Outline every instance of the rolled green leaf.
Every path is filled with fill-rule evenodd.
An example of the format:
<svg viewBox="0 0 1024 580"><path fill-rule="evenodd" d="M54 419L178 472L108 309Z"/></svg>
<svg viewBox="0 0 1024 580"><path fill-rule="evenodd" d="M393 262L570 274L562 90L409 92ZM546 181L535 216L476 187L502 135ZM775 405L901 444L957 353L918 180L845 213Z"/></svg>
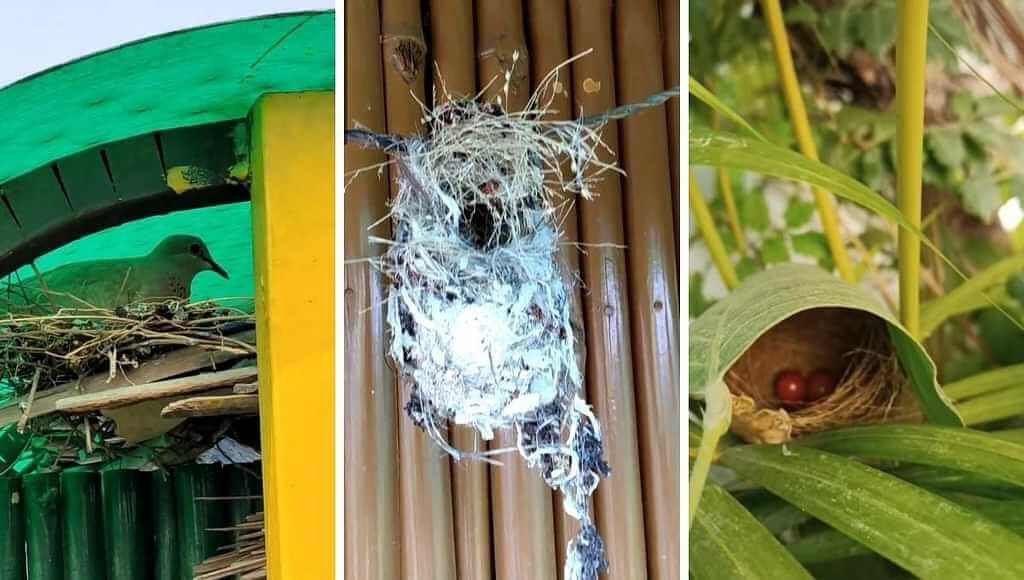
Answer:
<svg viewBox="0 0 1024 580"><path fill-rule="evenodd" d="M180 576L179 565L179 544L177 534L177 524L178 512L176 505L173 481L169 472L160 470L152 472L150 481L151 507L155 543L153 557L154 580L179 580Z"/></svg>
<svg viewBox="0 0 1024 580"><path fill-rule="evenodd" d="M975 430L924 425L873 425L841 429L802 437L793 443L800 446L811 446L840 455L852 455L864 458L893 460L940 467L975 473L1024 487L1024 445Z"/></svg>
<svg viewBox="0 0 1024 580"><path fill-rule="evenodd" d="M104 543L103 518L100 477L96 472L84 470L66 470L60 474L61 517L63 528L64 560L64 577L69 579L96 580L103 580L107 579Z"/></svg>
<svg viewBox="0 0 1024 580"><path fill-rule="evenodd" d="M146 493L141 472L130 470L111 469L102 472L103 510L104 514L108 577L112 580L131 580L147 577L151 541L147 524L142 508L143 498Z"/></svg>
<svg viewBox="0 0 1024 580"><path fill-rule="evenodd" d="M691 529L689 547L691 576L698 580L787 579L812 578L769 532L726 491L710 480L706 485L701 502Z"/></svg>
<svg viewBox="0 0 1024 580"><path fill-rule="evenodd" d="M817 308L836 307L858 310L876 316L887 323L895 351L927 418L932 423L955 426L962 424L954 408L942 392L937 382L935 365L923 347L908 334L893 316L861 289L843 282L816 267L796 264L781 264L747 279L739 288L707 310L691 324L689 350L689 385L691 397L704 398L707 387L723 380L725 374L746 350L763 334L782 321L800 312Z"/></svg>
<svg viewBox="0 0 1024 580"><path fill-rule="evenodd" d="M62 534L60 516L60 482L58 472L43 472L28 475L23 478L23 488L25 504L25 519L28 574L28 580L60 580L64 578Z"/></svg>
<svg viewBox="0 0 1024 580"><path fill-rule="evenodd" d="M24 501L20 479L8 478L0 478L0 580L25 580L25 540L24 517Z"/></svg>
<svg viewBox="0 0 1024 580"><path fill-rule="evenodd" d="M961 578L1009 579L1024 578L1024 538L970 510L894 477L847 458L804 446L793 449L777 446L747 446L729 448L722 453L721 463L756 483L919 577L940 579Z"/></svg>
<svg viewBox="0 0 1024 580"><path fill-rule="evenodd" d="M218 467L193 464L182 466L175 470L174 475L176 501L178 512L179 563L181 575L191 579L193 567L208 557L214 555L219 547L231 543L231 537L223 532L208 532L209 528L224 527L227 522L227 506L225 501L212 501L200 498L221 497L225 495Z"/></svg>

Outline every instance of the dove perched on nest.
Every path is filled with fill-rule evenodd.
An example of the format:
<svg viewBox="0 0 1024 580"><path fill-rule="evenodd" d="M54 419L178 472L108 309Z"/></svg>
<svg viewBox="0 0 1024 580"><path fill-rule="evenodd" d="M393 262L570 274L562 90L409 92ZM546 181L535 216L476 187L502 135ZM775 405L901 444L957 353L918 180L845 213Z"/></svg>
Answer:
<svg viewBox="0 0 1024 580"><path fill-rule="evenodd" d="M206 244L199 237L188 235L173 235L164 239L147 255L129 258L84 261L67 264L33 278L12 284L0 292L0 311L25 312L40 314L64 308L78 309L95 307L112 310L135 302L180 299L187 301L190 297L193 278L202 271L213 271L226 279L229 275L212 257Z"/></svg>

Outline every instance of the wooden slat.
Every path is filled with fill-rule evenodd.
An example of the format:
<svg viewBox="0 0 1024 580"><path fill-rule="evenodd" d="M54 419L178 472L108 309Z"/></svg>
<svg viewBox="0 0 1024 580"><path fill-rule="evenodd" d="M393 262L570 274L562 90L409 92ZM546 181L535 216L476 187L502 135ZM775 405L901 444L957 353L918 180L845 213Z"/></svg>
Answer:
<svg viewBox="0 0 1024 580"><path fill-rule="evenodd" d="M622 163L628 177L624 182L632 339L639 429L649 573L654 580L679 578L679 416L680 408L678 283L672 215L672 193L666 117L664 106L636 114L619 123ZM657 0L639 0L615 3L616 37L616 84L620 102L634 103L664 89L661 35Z"/></svg>
<svg viewBox="0 0 1024 580"><path fill-rule="evenodd" d="M502 456L503 466L491 466L491 482L495 578L499 580L527 578L539 580L555 580L557 573L551 493L539 474L529 469L521 455L510 453ZM522 4L518 2L496 2L492 0L477 0L475 7L477 34L477 72L479 88L489 87L483 98L494 103L499 98L507 110L514 111L523 110L529 98L530 84L530 60L526 43ZM497 432L491 448L515 447L514 433L508 429ZM509 95L504 95L505 73L510 71Z"/></svg>
<svg viewBox="0 0 1024 580"><path fill-rule="evenodd" d="M0 193L0 258L7 256L18 244L23 238L23 232L8 209L8 200Z"/></svg>
<svg viewBox="0 0 1024 580"><path fill-rule="evenodd" d="M386 364L384 294L382 276L364 261L349 262L380 254L380 246L368 244L368 228L386 213L387 184L372 170L360 174L348 182L347 174L358 169L374 166L385 160L379 151L348 145L345 149L345 204L344 254L345 260L344 323L345 469L345 554L344 577L349 580L392 580L400 577L400 541L396 430L396 391L394 375ZM385 130L383 81L379 42L380 26L378 1L345 2L346 21L345 50L346 97L345 128L363 127L380 133ZM383 237L391 235L388 223L373 232Z"/></svg>
<svg viewBox="0 0 1024 580"><path fill-rule="evenodd" d="M23 231L32 233L49 228L69 219L72 211L51 166L47 165L15 179L3 185L0 189L6 197Z"/></svg>
<svg viewBox="0 0 1024 580"><path fill-rule="evenodd" d="M155 138L152 133L110 144L104 147L116 191L119 199L130 199L153 194L168 189Z"/></svg>
<svg viewBox="0 0 1024 580"><path fill-rule="evenodd" d="M90 149L57 161L57 165L69 199L70 199L76 215L81 215L90 211L105 207L117 201L117 197L111 180L98 149Z"/></svg>
<svg viewBox="0 0 1024 580"><path fill-rule="evenodd" d="M569 39L567 7L565 3L546 0L528 0L528 36L531 59L531 83L536 88L544 77L569 58ZM563 220L563 244L561 248L561 259L567 266L567 282L571 284L579 280L580 256L577 247L571 244L579 241L577 204L587 202L572 198L567 193L564 200L571 203ZM562 493L555 491L553 495L553 515L555 523L555 546L559 579L563 578L567 544L580 530L579 521L568 515L562 507ZM551 101L550 107L552 111L547 118L554 120L572 120L572 105L571 92L572 82L570 66L560 68L557 80L541 98L541 102ZM580 351L585 348L585 334L582 319L582 296L577 287L572 296L573 320L577 322L576 335ZM564 166L563 170L568 175L569 168Z"/></svg>
<svg viewBox="0 0 1024 580"><path fill-rule="evenodd" d="M230 168L236 161L234 146L234 132L239 123L235 122L220 123L161 132L159 135L165 168L182 167L194 167L204 169L212 179L211 185L224 183Z"/></svg>
<svg viewBox="0 0 1024 580"><path fill-rule="evenodd" d="M646 579L646 559L634 392L632 355L629 340L630 327L628 281L623 250L606 246L588 247L581 261L587 291L584 295L584 314L587 332L587 372L590 400L600 421L612 475L598 486L595 498L598 528L606 543L610 566L608 578ZM594 53L572 64L574 110L587 115L598 114L614 107L616 100L612 37L612 8L610 0L569 0L572 47L574 55L593 47ZM622 244L625 240L622 220L623 204L620 180L616 174L606 173L594 189L596 198L580 205L580 233L584 244ZM603 138L612 150L617 150L618 132L614 123L604 129ZM603 161L614 161L602 152Z"/></svg>
<svg viewBox="0 0 1024 580"><path fill-rule="evenodd" d="M400 494L402 518L402 578L412 580L455 579L456 575L449 460L420 428L416 427L405 415L404 408L410 396L412 383L400 376L398 415ZM392 134L408 135L422 132L422 112L416 99L426 103L424 78L426 61L426 48L418 0L383 0L381 46L383 59L387 131ZM393 165L390 169L390 194L393 199L398 193L398 167Z"/></svg>
<svg viewBox="0 0 1024 580"><path fill-rule="evenodd" d="M492 564L490 492L487 464L480 461L466 460L451 463L453 517L457 575L459 579L492 578ZM437 68L433 89L435 102L444 103L447 97L441 89L442 81L445 89L453 99L472 97L476 92L476 67L473 10L473 0L432 0L430 5L431 21L431 49ZM481 450L487 446L473 428L450 425L452 441L458 449Z"/></svg>

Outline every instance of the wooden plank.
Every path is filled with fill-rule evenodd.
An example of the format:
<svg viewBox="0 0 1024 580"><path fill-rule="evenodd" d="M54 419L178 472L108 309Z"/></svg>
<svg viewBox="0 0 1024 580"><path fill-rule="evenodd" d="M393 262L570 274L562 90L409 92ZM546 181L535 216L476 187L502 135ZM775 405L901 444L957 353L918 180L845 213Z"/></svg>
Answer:
<svg viewBox="0 0 1024 580"><path fill-rule="evenodd" d="M204 391L248 381L257 377L257 369L252 367L241 367L233 369L150 383L109 389L102 392L66 397L56 401L56 410L64 412L82 413L107 408L117 408L140 402Z"/></svg>
<svg viewBox="0 0 1024 580"><path fill-rule="evenodd" d="M679 428L680 407L679 342L679 302L669 147L665 107L657 107L620 121L620 152L627 177L623 182L626 222L629 290L635 385L649 573L652 579L664 580L680 578ZM664 90L661 32L657 0L639 0L615 3L616 57L616 84L619 103L633 103Z"/></svg>
<svg viewBox="0 0 1024 580"><path fill-rule="evenodd" d="M169 189L166 183L164 171L154 135L148 134L106 145L103 149L107 158L118 198L124 200L147 196Z"/></svg>
<svg viewBox="0 0 1024 580"><path fill-rule="evenodd" d="M241 395L205 396L192 397L172 402L166 405L161 412L161 416L170 418L183 417L206 417L232 415L250 415L258 413L258 394L243 394Z"/></svg>
<svg viewBox="0 0 1024 580"><path fill-rule="evenodd" d="M58 386L38 393L33 401L29 418L45 415L56 411L56 401L65 397L74 392L96 392L136 384L151 382L227 363L241 359L244 355L220 351L213 352L200 347L192 347L175 350L118 375L111 379L107 373L92 375L81 380ZM22 417L21 404L26 403L27 397L21 397L17 404L0 410L0 428L17 422ZM255 343L255 331L247 331L230 336L230 338L251 343Z"/></svg>
<svg viewBox="0 0 1024 580"><path fill-rule="evenodd" d="M0 189L7 199L17 219L26 235L34 235L71 218L71 209L64 195L62 188L53 171L52 166L48 165L15 179L3 185Z"/></svg>
<svg viewBox="0 0 1024 580"><path fill-rule="evenodd" d="M210 177L209 185L217 185L225 183L230 169L236 162L234 147L234 135L239 122L225 122L208 125L171 130L159 133L165 167L169 170L175 167L193 167L203 171Z"/></svg>
<svg viewBox="0 0 1024 580"><path fill-rule="evenodd" d="M79 215L111 205L117 201L117 197L113 184L101 157L99 150L94 148L62 159L56 163L75 214Z"/></svg>
<svg viewBox="0 0 1024 580"><path fill-rule="evenodd" d="M335 304L335 221L334 92L264 94L253 109L252 203L258 345L258 363L261 379L260 400L263 479L266 493L268 575L272 578L335 578L334 464L335 458L334 352Z"/></svg>
<svg viewBox="0 0 1024 580"><path fill-rule="evenodd" d="M609 244L621 245L625 241L621 184L617 174L607 172L594 188L595 199L579 205L581 242L600 246L587 247L581 261L587 291L584 295L584 314L587 332L587 374L589 397L602 428L602 436L613 475L600 483L594 496L598 528L606 544L609 564L608 577L644 580L646 576L645 538L635 411L632 354L629 341L630 324L628 283L624 251ZM572 64L574 111L586 115L598 114L616 106L616 95L612 41L612 4L610 0L570 0L571 43L573 55L592 48L594 52ZM617 126L613 123L605 127L602 137L613 152L598 151L603 162L614 162L618 144Z"/></svg>

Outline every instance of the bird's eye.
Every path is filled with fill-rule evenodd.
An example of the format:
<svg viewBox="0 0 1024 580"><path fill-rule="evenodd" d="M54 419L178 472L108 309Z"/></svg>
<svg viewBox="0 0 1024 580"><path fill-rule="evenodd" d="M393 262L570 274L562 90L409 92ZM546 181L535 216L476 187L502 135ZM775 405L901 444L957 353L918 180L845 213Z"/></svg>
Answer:
<svg viewBox="0 0 1024 580"><path fill-rule="evenodd" d="M197 256L201 255L201 246L198 244L192 244L189 249L190 253L193 255Z"/></svg>

